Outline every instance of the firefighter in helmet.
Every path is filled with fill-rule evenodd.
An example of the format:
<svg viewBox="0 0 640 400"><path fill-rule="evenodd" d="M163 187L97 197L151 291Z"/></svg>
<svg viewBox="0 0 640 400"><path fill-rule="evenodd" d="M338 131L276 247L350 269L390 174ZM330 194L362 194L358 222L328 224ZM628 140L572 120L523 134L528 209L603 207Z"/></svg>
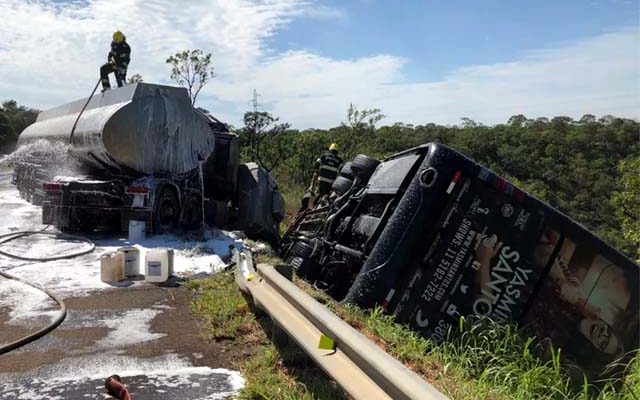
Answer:
<svg viewBox="0 0 640 400"><path fill-rule="evenodd" d="M129 45L126 41L126 38L122 32L117 31L113 33L110 52L108 54L107 63L101 66L100 71L101 82L103 87L103 92L111 88L108 75L110 73L114 73L118 87L122 87L126 82L126 77L128 65L130 61L130 57L131 49Z"/></svg>
<svg viewBox="0 0 640 400"><path fill-rule="evenodd" d="M314 173L310 187L308 188L308 192L314 193L317 186L316 202L320 199L330 194L333 182L338 175L339 169L343 161L338 155L338 147L336 143L332 143L329 147L327 152L321 155L316 161L314 167Z"/></svg>

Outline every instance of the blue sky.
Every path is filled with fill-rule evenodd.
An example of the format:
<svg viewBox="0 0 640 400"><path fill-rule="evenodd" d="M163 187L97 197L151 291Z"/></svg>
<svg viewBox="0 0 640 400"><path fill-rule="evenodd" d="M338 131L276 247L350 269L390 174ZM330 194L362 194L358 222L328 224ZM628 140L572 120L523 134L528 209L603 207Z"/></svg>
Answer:
<svg viewBox="0 0 640 400"><path fill-rule="evenodd" d="M356 0L348 1L296 0L191 0L183 3L173 0L31 0L0 0L0 8L5 12L0 30L0 99L12 98L28 106L47 108L86 96L95 83L114 29L123 29L133 49L130 74L140 73L147 82L171 84L165 57L186 48L199 48L212 53L217 76L203 91L197 104L209 109L225 121L238 126L254 89L258 91L264 108L299 129L337 126L343 120L350 102L361 108L380 108L387 117L383 122L458 124L463 116L489 125L504 122L513 114L523 113L529 117L567 115L577 118L587 113L635 118L640 117L640 7L637 0L532 1L407 1Z"/></svg>
<svg viewBox="0 0 640 400"><path fill-rule="evenodd" d="M591 0L535 1L501 1L493 0L435 1L415 0L409 1L356 0L322 2L326 7L335 11L324 19L297 19L287 26L274 39L274 47L278 52L293 48L307 48L331 58L355 58L375 54L393 54L410 60L405 70L406 78L421 80L441 79L447 72L459 67L510 61L528 50L569 43L623 27L638 26L640 5L635 1Z"/></svg>

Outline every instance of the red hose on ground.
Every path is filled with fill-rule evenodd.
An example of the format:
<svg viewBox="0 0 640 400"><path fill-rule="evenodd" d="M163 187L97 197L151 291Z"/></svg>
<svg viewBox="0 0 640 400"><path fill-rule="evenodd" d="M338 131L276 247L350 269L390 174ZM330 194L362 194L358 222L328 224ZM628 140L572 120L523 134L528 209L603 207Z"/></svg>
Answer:
<svg viewBox="0 0 640 400"><path fill-rule="evenodd" d="M124 384L122 383L121 378L117 375L112 375L106 379L105 384L108 394L120 400L132 400L128 390Z"/></svg>

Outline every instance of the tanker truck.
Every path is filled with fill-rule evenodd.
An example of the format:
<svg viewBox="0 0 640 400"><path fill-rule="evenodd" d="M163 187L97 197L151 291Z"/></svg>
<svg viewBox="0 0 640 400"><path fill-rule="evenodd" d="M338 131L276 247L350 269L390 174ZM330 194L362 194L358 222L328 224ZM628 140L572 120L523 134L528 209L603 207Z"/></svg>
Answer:
<svg viewBox="0 0 640 400"><path fill-rule="evenodd" d="M193 108L186 89L146 83L136 83L44 111L19 135L18 146L27 155L14 164L13 182L23 198L42 207L42 222L62 230L88 233L96 229L127 230L130 221L144 221L147 232L161 233L199 227L203 222L222 228L242 230L248 235L275 243L279 242L279 224L284 216L284 200L273 177L256 163L241 164L238 136L230 132L227 126L205 110ZM52 156L50 150L63 148L64 157Z"/></svg>

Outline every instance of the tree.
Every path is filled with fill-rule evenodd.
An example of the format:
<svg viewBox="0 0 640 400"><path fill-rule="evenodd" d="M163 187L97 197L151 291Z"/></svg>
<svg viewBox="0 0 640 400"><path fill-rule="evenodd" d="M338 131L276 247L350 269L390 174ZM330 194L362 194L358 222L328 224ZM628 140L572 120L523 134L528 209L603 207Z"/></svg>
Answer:
<svg viewBox="0 0 640 400"><path fill-rule="evenodd" d="M3 101L0 107L0 150L5 151L10 150L16 143L19 135L24 129L35 121L39 112L38 110L33 109L23 106L19 106L16 101L12 100Z"/></svg>
<svg viewBox="0 0 640 400"><path fill-rule="evenodd" d="M347 112L347 121L340 124L343 130L347 130L346 135L343 135L341 142L342 148L342 152L345 158L350 158L355 155L355 151L366 143L370 143L373 140L377 123L386 117L378 108L360 110L354 105L351 102Z"/></svg>
<svg viewBox="0 0 640 400"><path fill-rule="evenodd" d="M139 74L133 74L128 80L128 84L133 84L143 82L143 77Z"/></svg>
<svg viewBox="0 0 640 400"><path fill-rule="evenodd" d="M586 124L595 123L597 120L595 116L591 114L586 114L582 116L579 121L580 124Z"/></svg>
<svg viewBox="0 0 640 400"><path fill-rule="evenodd" d="M0 153L12 142L15 140L15 131L11 122L9 118L4 110L0 108Z"/></svg>
<svg viewBox="0 0 640 400"><path fill-rule="evenodd" d="M514 115L510 117L507 123L509 125L515 127L523 127L527 121L527 118L522 114L517 114L519 115Z"/></svg>
<svg viewBox="0 0 640 400"><path fill-rule="evenodd" d="M478 123L472 119L471 119L467 117L462 117L464 118L461 118L463 128L473 128L478 127Z"/></svg>
<svg viewBox="0 0 640 400"><path fill-rule="evenodd" d="M187 89L193 106L194 106L199 93L209 80L215 77L213 66L211 64L211 53L204 54L199 48L194 50L185 50L169 57L166 61L171 67L171 78L175 80L179 85Z"/></svg>
<svg viewBox="0 0 640 400"><path fill-rule="evenodd" d="M623 191L614 193L612 200L616 215L621 224L623 237L634 244L636 262L640 262L640 172L640 157L634 157L620 162L618 169L620 174L618 182Z"/></svg>
<svg viewBox="0 0 640 400"><path fill-rule="evenodd" d="M253 94L253 107L252 111L246 112L243 118L244 126L239 132L242 145L245 151L245 154L251 161L256 162L269 171L275 168L285 155L283 145L282 134L291 126L286 123L282 124L278 123L279 118L273 116L269 113L259 110L259 105L257 101L258 94L254 89Z"/></svg>

